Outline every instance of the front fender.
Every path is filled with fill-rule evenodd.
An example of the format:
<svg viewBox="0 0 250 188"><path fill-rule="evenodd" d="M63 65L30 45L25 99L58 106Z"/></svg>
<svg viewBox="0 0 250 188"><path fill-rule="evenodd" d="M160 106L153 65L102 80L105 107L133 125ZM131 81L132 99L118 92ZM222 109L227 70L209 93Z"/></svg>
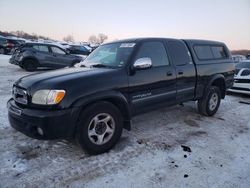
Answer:
<svg viewBox="0 0 250 188"><path fill-rule="evenodd" d="M92 103L103 100L106 101L108 101L114 104L121 112L125 117L128 120L130 120L131 116L128 100L127 99L121 92L117 91L102 91L104 92L100 92L82 97L76 100L72 105L72 107L79 107L83 108Z"/></svg>
<svg viewBox="0 0 250 188"><path fill-rule="evenodd" d="M80 112L81 111L89 105L90 105L98 101L106 101L110 102L117 107L120 111L124 118L124 128L128 130L131 130L131 122L130 124L131 116L131 111L129 105L129 104L126 98L121 92L115 91L103 91L105 92L101 92L86 96L80 98L75 101L72 105L72 107L80 108Z"/></svg>

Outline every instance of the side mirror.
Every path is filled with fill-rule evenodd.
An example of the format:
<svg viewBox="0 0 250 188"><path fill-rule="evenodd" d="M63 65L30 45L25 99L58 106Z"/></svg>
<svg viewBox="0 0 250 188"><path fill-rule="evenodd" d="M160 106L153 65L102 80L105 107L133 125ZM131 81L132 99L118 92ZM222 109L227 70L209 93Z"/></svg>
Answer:
<svg viewBox="0 0 250 188"><path fill-rule="evenodd" d="M134 68L138 70L142 69L146 69L152 67L152 63L151 58L141 58L137 59L133 65Z"/></svg>
<svg viewBox="0 0 250 188"><path fill-rule="evenodd" d="M71 52L67 49L65 50L67 55L71 54L69 53Z"/></svg>

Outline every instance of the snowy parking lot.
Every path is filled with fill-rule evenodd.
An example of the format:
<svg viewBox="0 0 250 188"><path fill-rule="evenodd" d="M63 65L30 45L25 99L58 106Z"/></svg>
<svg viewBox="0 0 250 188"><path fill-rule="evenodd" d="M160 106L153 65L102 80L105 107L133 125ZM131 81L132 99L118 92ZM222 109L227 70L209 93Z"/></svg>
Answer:
<svg viewBox="0 0 250 188"><path fill-rule="evenodd" d="M218 112L212 117L205 117L198 114L195 102L190 102L168 108L160 109L134 118L132 122L132 131L123 130L123 135L120 141L110 152L95 156L89 156L73 141L64 140L42 141L29 138L11 128L8 121L6 104L11 96L11 88L14 81L25 75L32 74L23 70L17 66L8 63L9 56L0 55L0 160L0 187L127 187L198 187L213 187L250 188L250 97L243 95L229 94L222 102Z"/></svg>

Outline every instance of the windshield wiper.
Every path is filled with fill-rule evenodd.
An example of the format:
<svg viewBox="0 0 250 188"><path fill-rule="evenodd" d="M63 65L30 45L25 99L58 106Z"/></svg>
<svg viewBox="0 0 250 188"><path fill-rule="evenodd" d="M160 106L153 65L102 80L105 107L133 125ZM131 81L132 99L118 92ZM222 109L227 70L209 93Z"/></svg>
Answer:
<svg viewBox="0 0 250 188"><path fill-rule="evenodd" d="M106 67L110 67L110 66L103 64L93 64L89 66L99 68Z"/></svg>
<svg viewBox="0 0 250 188"><path fill-rule="evenodd" d="M115 68L112 66L107 65L100 63L85 63L83 64L82 64L78 67L87 67L102 68Z"/></svg>

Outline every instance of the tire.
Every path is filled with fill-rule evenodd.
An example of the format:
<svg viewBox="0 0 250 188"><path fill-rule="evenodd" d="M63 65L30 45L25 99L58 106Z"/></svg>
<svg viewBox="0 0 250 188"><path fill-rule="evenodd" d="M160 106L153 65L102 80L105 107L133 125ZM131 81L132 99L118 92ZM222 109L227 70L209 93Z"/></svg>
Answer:
<svg viewBox="0 0 250 188"><path fill-rule="evenodd" d="M5 54L5 52L4 48L0 48L0 54Z"/></svg>
<svg viewBox="0 0 250 188"><path fill-rule="evenodd" d="M209 116L213 116L217 111L220 105L221 99L221 93L219 88L215 86L210 86L206 91L201 99L198 100L198 108L199 112L203 115Z"/></svg>
<svg viewBox="0 0 250 188"><path fill-rule="evenodd" d="M81 145L82 149L86 150L90 154L98 154L106 152L109 150L117 143L121 136L123 127L123 118L121 112L112 104L108 102L98 102L91 105L84 110L81 114L77 125L77 129L76 138L79 144Z"/></svg>
<svg viewBox="0 0 250 188"><path fill-rule="evenodd" d="M38 66L37 62L36 61L31 59L28 59L24 61L22 65L25 70L28 71L32 72L36 70Z"/></svg>

